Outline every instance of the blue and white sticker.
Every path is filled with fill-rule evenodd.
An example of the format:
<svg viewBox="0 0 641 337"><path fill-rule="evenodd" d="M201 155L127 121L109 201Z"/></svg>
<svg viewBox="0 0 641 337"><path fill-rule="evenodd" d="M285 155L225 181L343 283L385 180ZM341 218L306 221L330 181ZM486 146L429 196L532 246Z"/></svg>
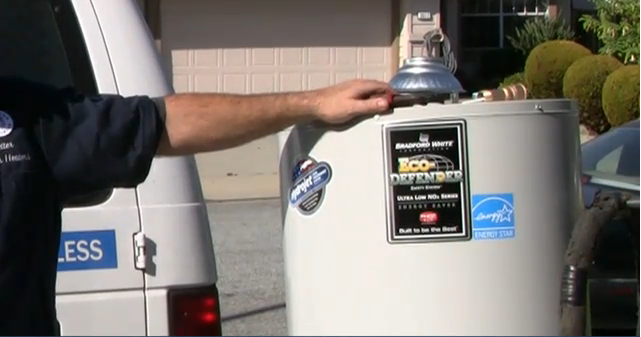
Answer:
<svg viewBox="0 0 641 337"><path fill-rule="evenodd" d="M115 230L98 230L94 231L84 231L62 232L58 256L57 271L73 271L103 269L117 269L118 265L117 258L117 251Z"/></svg>
<svg viewBox="0 0 641 337"><path fill-rule="evenodd" d="M0 138L2 138L9 135L12 131L14 127L14 123L13 120L9 114L4 111L0 110Z"/></svg>
<svg viewBox="0 0 641 337"><path fill-rule="evenodd" d="M515 237L515 219L514 200L512 192L502 194L482 194L472 195L472 223L473 239L478 240L507 239Z"/></svg>
<svg viewBox="0 0 641 337"><path fill-rule="evenodd" d="M295 207L303 214L310 215L317 211L321 205L324 198L325 188L332 178L332 170L329 164L325 162L318 162L312 158L308 157L297 162L294 166L292 172L292 185L289 192L289 201L291 205Z"/></svg>

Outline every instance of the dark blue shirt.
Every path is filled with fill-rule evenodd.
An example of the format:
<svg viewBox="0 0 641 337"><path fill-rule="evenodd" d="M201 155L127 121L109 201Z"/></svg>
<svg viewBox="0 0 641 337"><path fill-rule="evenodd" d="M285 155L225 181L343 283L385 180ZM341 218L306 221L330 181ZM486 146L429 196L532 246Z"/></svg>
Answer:
<svg viewBox="0 0 641 337"><path fill-rule="evenodd" d="M0 78L0 335L56 335L55 292L57 258L61 229L61 210L66 199L112 187L133 187L145 180L164 129L164 106L161 101L143 97L124 97L113 95L86 97L69 89L61 90L45 85L14 78Z"/></svg>

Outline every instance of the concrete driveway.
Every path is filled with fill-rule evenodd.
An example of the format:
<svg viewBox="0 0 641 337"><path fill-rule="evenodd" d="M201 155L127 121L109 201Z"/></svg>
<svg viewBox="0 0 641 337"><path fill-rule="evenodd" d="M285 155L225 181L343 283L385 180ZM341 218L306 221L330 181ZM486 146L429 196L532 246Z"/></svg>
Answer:
<svg viewBox="0 0 641 337"><path fill-rule="evenodd" d="M235 336L243 335L248 336L264 335L271 336L282 336L287 335L285 309L285 292L282 247L282 232L279 200L275 199L263 200L228 202L211 202L207 204L214 242L219 279L218 286L220 294L223 334Z"/></svg>
<svg viewBox="0 0 641 337"><path fill-rule="evenodd" d="M207 200L234 200L279 197L279 189L277 140L276 136L272 135L249 143L242 146L226 150L196 155L196 159L204 195Z"/></svg>

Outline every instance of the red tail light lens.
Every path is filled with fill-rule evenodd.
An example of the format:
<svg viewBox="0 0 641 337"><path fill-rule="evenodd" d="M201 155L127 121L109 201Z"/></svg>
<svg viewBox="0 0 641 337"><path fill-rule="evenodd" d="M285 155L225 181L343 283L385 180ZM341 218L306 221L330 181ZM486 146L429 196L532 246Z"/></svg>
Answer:
<svg viewBox="0 0 641 337"><path fill-rule="evenodd" d="M586 183L590 182L591 177L589 175L583 174L581 176L581 184L588 184Z"/></svg>
<svg viewBox="0 0 641 337"><path fill-rule="evenodd" d="M170 290L169 295L170 335L175 336L222 336L218 291L215 285L203 288Z"/></svg>
<svg viewBox="0 0 641 337"><path fill-rule="evenodd" d="M635 294L637 289L633 286L619 286L612 289L609 291L610 295L615 296L631 296Z"/></svg>

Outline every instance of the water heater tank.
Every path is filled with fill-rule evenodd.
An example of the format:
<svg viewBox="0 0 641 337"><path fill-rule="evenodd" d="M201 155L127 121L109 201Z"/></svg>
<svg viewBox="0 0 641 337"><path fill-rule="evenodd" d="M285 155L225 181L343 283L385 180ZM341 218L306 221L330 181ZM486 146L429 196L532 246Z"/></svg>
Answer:
<svg viewBox="0 0 641 337"><path fill-rule="evenodd" d="M432 104L396 109L394 113L339 126L331 126L315 123L300 125L280 134L280 176L282 197L288 330L291 335L557 335L559 328L559 287L563 266L563 256L572 226L582 208L580 197L578 116L574 103L567 100L525 100L472 104Z"/></svg>

